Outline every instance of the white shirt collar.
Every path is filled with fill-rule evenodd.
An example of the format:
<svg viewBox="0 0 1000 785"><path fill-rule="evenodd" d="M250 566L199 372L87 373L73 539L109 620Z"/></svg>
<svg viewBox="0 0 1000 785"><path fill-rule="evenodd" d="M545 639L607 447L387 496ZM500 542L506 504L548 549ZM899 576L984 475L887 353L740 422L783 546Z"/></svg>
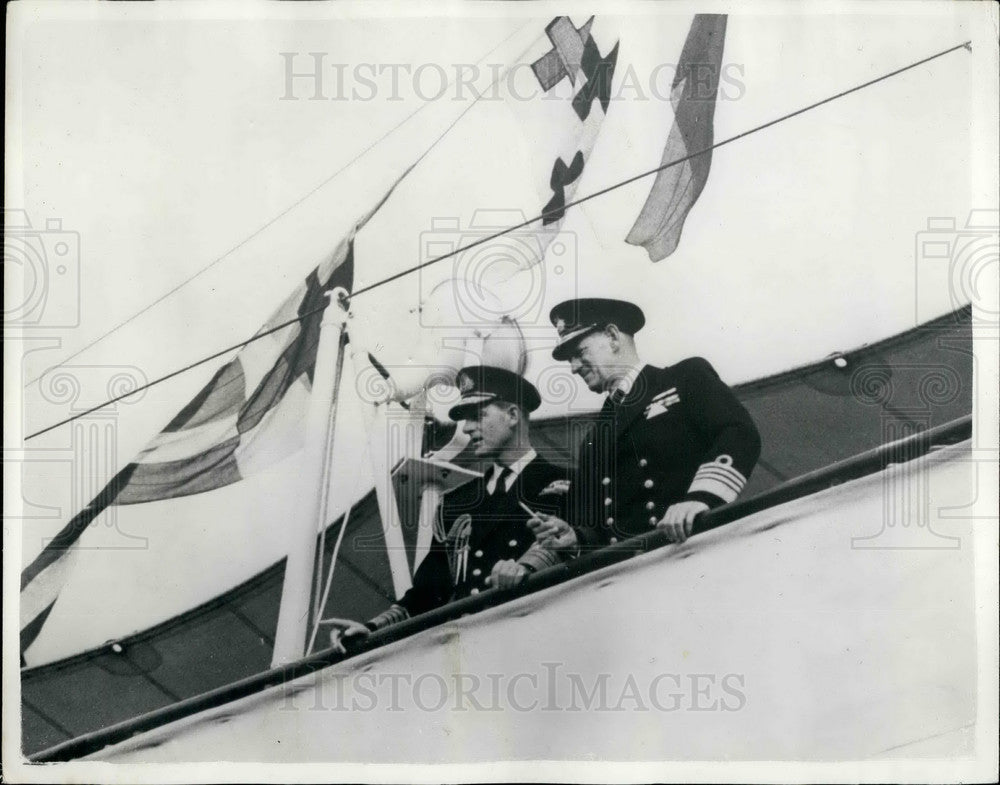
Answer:
<svg viewBox="0 0 1000 785"><path fill-rule="evenodd" d="M505 478L505 491L508 491L519 475L523 470L537 455L536 451L531 447L523 456L509 466L510 472ZM491 495L495 490L499 474L502 468L500 464L494 463L492 472L489 480L487 483L487 490Z"/></svg>
<svg viewBox="0 0 1000 785"><path fill-rule="evenodd" d="M622 376L618 378L612 386L607 392L610 395L618 390L622 390L623 394L626 395L630 392L641 371L642 366L633 366Z"/></svg>

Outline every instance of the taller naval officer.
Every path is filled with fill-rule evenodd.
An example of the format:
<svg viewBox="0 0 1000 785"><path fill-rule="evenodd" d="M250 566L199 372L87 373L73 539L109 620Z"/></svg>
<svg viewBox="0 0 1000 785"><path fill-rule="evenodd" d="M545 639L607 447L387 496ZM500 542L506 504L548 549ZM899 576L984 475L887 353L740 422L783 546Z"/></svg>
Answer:
<svg viewBox="0 0 1000 785"><path fill-rule="evenodd" d="M417 569L411 590L389 608L363 625L356 622L331 634L331 645L340 650L377 630L494 586L504 588L517 584L532 572L560 562L561 557L555 552L537 547L535 537L526 522L531 517L522 505L544 515L565 515L566 472L541 459L531 445L528 415L542 403L537 389L519 375L501 368L480 365L463 368L455 378L462 398L448 413L452 421L465 421L464 432L470 436L470 446L481 465L488 467L483 476L446 495L439 510L439 522L430 550Z"/></svg>
<svg viewBox="0 0 1000 785"><path fill-rule="evenodd" d="M642 309L631 303L602 297L564 301L552 309L549 317L559 336L552 358L569 362L572 373L580 376L590 390L607 396L590 435L582 441L569 493L566 518L539 516L530 524L544 546L570 554L662 528L673 543L686 541L698 513L735 500L743 489L761 451L760 436L752 418L707 360L696 356L661 369L640 362L633 336L646 324Z"/></svg>

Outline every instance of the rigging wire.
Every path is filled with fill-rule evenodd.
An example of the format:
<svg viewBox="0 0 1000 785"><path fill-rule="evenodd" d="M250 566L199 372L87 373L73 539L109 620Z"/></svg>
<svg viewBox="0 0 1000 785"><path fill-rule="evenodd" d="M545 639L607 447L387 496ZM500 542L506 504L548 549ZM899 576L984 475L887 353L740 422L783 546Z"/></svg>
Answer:
<svg viewBox="0 0 1000 785"><path fill-rule="evenodd" d="M305 657L310 654L315 644L319 629L323 622L321 615L327 604L337 563L340 550L353 507L353 505L348 507L344 515L331 557L329 569L321 598L314 608L313 628L305 652ZM326 528L321 533L321 541L318 557L322 565L322 561L325 544ZM321 578L321 574L318 569L316 573L317 585Z"/></svg>
<svg viewBox="0 0 1000 785"><path fill-rule="evenodd" d="M352 299L420 270L535 223L559 211L564 211L709 152L783 122L961 49L971 50L971 39L934 54L757 126L690 154L634 176L567 203L562 207L545 212L535 217L482 238L447 253L401 271L357 290L350 295ZM326 306L321 306L264 332L255 335L243 342L231 346L141 386L30 434L23 439L27 441L93 412L158 384L237 349L324 310Z"/></svg>
<svg viewBox="0 0 1000 785"><path fill-rule="evenodd" d="M353 292L351 298L398 279L450 257L532 224L549 216L579 205L701 155L792 118L887 79L962 48L971 49L971 40L947 49L879 77L846 90L716 143L710 146L587 195L521 223L480 239L445 255L414 266Z"/></svg>

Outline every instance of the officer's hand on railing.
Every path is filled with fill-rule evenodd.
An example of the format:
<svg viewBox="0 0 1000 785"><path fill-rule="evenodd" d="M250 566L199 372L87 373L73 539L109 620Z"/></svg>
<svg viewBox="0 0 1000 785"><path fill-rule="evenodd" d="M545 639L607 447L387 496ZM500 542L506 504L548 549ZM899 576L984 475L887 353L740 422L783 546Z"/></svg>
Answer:
<svg viewBox="0 0 1000 785"><path fill-rule="evenodd" d="M668 508L663 518L656 524L657 528L664 529L670 542L682 544L691 534L695 517L699 514L709 509L709 505L699 501L687 501L677 503Z"/></svg>
<svg viewBox="0 0 1000 785"><path fill-rule="evenodd" d="M576 550L579 544L576 532L567 522L555 516L536 512L532 518L528 519L527 524L534 534L539 545L556 551Z"/></svg>
<svg viewBox="0 0 1000 785"><path fill-rule="evenodd" d="M490 585L496 588L503 589L510 588L516 586L528 576L529 570L523 565L513 560L503 560L496 563L487 581Z"/></svg>
<svg viewBox="0 0 1000 785"><path fill-rule="evenodd" d="M369 628L363 624L349 620L337 620L335 628L330 633L330 644L337 651L342 654L348 653L348 649L354 647L365 640L370 634Z"/></svg>

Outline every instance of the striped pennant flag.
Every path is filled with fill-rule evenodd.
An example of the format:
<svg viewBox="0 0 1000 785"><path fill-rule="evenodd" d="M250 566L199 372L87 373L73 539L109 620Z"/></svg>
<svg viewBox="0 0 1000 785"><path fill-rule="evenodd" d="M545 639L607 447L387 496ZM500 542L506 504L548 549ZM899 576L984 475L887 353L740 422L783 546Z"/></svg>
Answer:
<svg viewBox="0 0 1000 785"><path fill-rule="evenodd" d="M707 181L711 164L711 149L714 139L714 118L727 20L725 15L697 14L694 18L682 52L672 86L671 101L674 111L674 120L664 150L661 166L703 150L708 151L658 172L646 202L626 239L627 243L644 247L654 263L673 253L679 243L685 219L699 197Z"/></svg>
<svg viewBox="0 0 1000 785"><path fill-rule="evenodd" d="M279 307L256 335L268 333L279 325L298 318L295 323L248 343L232 360L222 367L199 393L134 460L123 468L88 505L78 512L21 573L21 655L38 636L66 580L82 534L109 505L141 504L211 491L242 480L294 453L304 443L304 421L311 389L326 292L342 287L351 292L354 276L354 237L391 194L399 179L371 211L361 218L335 249Z"/></svg>

